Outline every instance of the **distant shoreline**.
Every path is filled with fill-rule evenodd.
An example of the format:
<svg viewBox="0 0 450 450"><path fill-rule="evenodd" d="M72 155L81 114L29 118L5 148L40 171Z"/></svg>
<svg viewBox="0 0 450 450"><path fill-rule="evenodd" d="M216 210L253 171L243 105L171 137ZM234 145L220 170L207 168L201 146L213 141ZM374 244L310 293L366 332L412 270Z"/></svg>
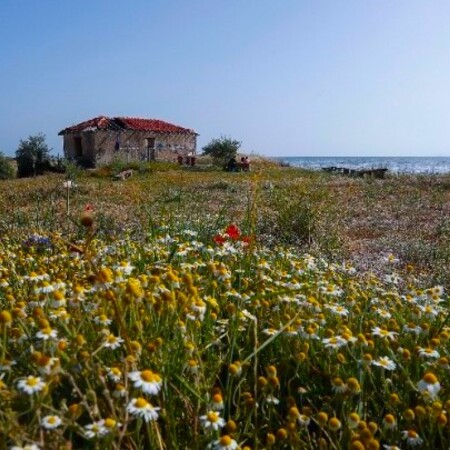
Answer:
<svg viewBox="0 0 450 450"><path fill-rule="evenodd" d="M419 174L445 174L450 173L450 157L371 157L366 156L362 157L333 157L290 156L286 157L273 157L272 159L284 165L314 170L320 170L327 167L349 168L357 170L383 168L387 168L390 173Z"/></svg>

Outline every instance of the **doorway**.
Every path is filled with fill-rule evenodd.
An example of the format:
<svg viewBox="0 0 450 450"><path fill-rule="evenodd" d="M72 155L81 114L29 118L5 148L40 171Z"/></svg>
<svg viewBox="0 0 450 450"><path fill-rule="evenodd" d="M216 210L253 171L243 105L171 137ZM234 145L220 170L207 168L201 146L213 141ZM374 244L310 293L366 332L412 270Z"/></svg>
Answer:
<svg viewBox="0 0 450 450"><path fill-rule="evenodd" d="M148 138L146 139L147 145L147 161L154 160L156 159L155 142L155 138Z"/></svg>
<svg viewBox="0 0 450 450"><path fill-rule="evenodd" d="M80 137L74 137L74 154L75 158L79 160L82 159L83 153L82 142L82 138Z"/></svg>

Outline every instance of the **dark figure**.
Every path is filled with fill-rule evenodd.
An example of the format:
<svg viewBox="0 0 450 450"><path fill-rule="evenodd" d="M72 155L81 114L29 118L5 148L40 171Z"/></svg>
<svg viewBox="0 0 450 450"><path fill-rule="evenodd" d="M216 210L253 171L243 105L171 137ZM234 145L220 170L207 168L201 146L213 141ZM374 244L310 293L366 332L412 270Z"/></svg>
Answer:
<svg viewBox="0 0 450 450"><path fill-rule="evenodd" d="M237 171L237 162L235 157L232 157L229 161L227 165L227 171L233 172Z"/></svg>
<svg viewBox="0 0 450 450"><path fill-rule="evenodd" d="M178 155L177 160L178 164L181 165L183 164L183 157L180 155Z"/></svg>

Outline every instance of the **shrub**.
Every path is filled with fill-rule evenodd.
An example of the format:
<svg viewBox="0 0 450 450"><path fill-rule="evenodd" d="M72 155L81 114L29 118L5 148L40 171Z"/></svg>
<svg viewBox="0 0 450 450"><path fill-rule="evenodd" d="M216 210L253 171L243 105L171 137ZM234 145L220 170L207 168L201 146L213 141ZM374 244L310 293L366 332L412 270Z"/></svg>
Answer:
<svg viewBox="0 0 450 450"><path fill-rule="evenodd" d="M18 168L18 177L26 177L40 175L49 170L51 166L49 153L50 149L45 141L45 135L40 133L34 136L29 136L29 138L25 140L21 140L18 148L16 151L16 157Z"/></svg>
<svg viewBox="0 0 450 450"><path fill-rule="evenodd" d="M242 142L223 136L217 139L214 139L203 148L203 155L211 156L216 164L222 166L228 162L232 157L236 157L238 151Z"/></svg>
<svg viewBox="0 0 450 450"><path fill-rule="evenodd" d="M0 180L12 179L15 175L15 172L14 168L8 158L1 152L0 153Z"/></svg>

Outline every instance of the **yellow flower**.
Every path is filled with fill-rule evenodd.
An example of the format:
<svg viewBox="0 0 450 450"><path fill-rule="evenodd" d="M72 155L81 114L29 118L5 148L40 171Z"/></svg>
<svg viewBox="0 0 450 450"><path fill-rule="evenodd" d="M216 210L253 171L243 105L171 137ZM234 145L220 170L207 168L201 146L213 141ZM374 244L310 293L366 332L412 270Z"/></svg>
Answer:
<svg viewBox="0 0 450 450"><path fill-rule="evenodd" d="M318 423L321 427L325 427L328 422L328 414L325 412L319 412L317 415L316 419Z"/></svg>
<svg viewBox="0 0 450 450"><path fill-rule="evenodd" d="M352 394L358 394L361 392L361 388L359 383L357 379L352 377L347 380L347 385L348 391Z"/></svg>
<svg viewBox="0 0 450 450"><path fill-rule="evenodd" d="M383 424L384 428L391 430L396 428L397 424L396 417L391 414L386 414L383 419Z"/></svg>
<svg viewBox="0 0 450 450"><path fill-rule="evenodd" d="M342 427L341 423L339 419L335 417L332 418L328 420L328 428L332 431L336 432L337 431Z"/></svg>
<svg viewBox="0 0 450 450"><path fill-rule="evenodd" d="M12 321L12 317L10 312L6 310L4 310L0 312L0 326L6 326L10 325Z"/></svg>
<svg viewBox="0 0 450 450"><path fill-rule="evenodd" d="M354 412L355 413L351 413L348 417L348 426L350 429L354 429L357 428L360 422L360 418L358 414Z"/></svg>

